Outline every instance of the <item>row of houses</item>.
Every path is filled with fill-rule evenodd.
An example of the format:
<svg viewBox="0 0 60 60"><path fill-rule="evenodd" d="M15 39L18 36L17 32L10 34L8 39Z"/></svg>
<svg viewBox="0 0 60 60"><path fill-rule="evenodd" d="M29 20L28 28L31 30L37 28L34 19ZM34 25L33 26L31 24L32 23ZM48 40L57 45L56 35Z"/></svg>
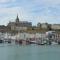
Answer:
<svg viewBox="0 0 60 60"><path fill-rule="evenodd" d="M47 33L28 33L24 32L26 33L21 33L21 32L14 35L13 35L10 33L5 32L7 33L1 33L0 31L0 40L1 38L5 40L6 39L19 40L24 40L31 39L35 40L39 39L40 41L40 37L41 38L45 40L45 38L49 38L49 37L53 39L55 40L60 39L60 34L55 33L51 34L49 32L48 36ZM51 36L52 37L50 37L50 36Z"/></svg>
<svg viewBox="0 0 60 60"><path fill-rule="evenodd" d="M44 33L18 33L14 35L13 35L10 33L5 32L7 33L1 33L0 31L0 38L8 39L12 39L16 40L17 38L17 40L21 39L25 40L29 38L46 38L46 34Z"/></svg>

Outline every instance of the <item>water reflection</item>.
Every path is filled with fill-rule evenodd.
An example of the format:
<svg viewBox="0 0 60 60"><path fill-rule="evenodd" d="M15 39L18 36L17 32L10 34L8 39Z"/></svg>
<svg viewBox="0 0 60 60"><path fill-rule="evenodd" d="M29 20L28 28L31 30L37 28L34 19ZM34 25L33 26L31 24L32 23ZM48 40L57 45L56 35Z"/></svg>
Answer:
<svg viewBox="0 0 60 60"><path fill-rule="evenodd" d="M15 45L11 45L5 44L7 45L2 44L2 46L0 43L0 60L60 60L60 46L59 45L53 46L46 46L32 45L26 45L28 46L24 45L26 46Z"/></svg>

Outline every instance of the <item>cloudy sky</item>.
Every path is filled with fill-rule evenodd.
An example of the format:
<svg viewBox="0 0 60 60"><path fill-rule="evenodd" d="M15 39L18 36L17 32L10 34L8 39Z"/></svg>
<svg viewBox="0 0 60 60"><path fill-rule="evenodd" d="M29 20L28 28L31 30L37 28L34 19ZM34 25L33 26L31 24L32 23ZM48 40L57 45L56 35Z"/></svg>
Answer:
<svg viewBox="0 0 60 60"><path fill-rule="evenodd" d="M21 21L28 21L33 23L33 25L35 25L39 22L44 23L44 22L53 23L60 23L60 0L0 0L0 25L4 25L2 24L7 25L8 22L11 21L15 21L15 19L17 15L18 14Z"/></svg>

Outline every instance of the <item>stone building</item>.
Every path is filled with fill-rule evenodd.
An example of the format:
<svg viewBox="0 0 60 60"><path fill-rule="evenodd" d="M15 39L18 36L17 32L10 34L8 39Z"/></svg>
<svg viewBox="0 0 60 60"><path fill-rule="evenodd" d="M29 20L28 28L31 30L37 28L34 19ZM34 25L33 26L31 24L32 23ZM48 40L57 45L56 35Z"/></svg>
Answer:
<svg viewBox="0 0 60 60"><path fill-rule="evenodd" d="M28 27L32 27L32 23L31 22L23 21L19 21L19 19L18 14L15 21L16 22L9 22L8 25L9 26L11 30L20 31L26 31Z"/></svg>
<svg viewBox="0 0 60 60"><path fill-rule="evenodd" d="M48 27L48 23L42 23L41 26L43 29L47 29Z"/></svg>
<svg viewBox="0 0 60 60"><path fill-rule="evenodd" d="M52 29L56 30L60 30L60 24L52 24L51 27Z"/></svg>
<svg viewBox="0 0 60 60"><path fill-rule="evenodd" d="M47 29L49 25L48 23L38 23L37 26L38 27L45 29Z"/></svg>
<svg viewBox="0 0 60 60"><path fill-rule="evenodd" d="M45 23L38 23L37 26L38 28L46 30L53 30L51 28L51 24Z"/></svg>

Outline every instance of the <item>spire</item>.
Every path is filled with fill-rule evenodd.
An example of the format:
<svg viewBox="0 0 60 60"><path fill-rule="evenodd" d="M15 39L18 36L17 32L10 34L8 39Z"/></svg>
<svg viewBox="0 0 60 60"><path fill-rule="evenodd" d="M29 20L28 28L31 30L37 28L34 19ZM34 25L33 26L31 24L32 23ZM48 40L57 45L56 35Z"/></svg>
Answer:
<svg viewBox="0 0 60 60"><path fill-rule="evenodd" d="M17 13L16 22L19 22L19 18Z"/></svg>

